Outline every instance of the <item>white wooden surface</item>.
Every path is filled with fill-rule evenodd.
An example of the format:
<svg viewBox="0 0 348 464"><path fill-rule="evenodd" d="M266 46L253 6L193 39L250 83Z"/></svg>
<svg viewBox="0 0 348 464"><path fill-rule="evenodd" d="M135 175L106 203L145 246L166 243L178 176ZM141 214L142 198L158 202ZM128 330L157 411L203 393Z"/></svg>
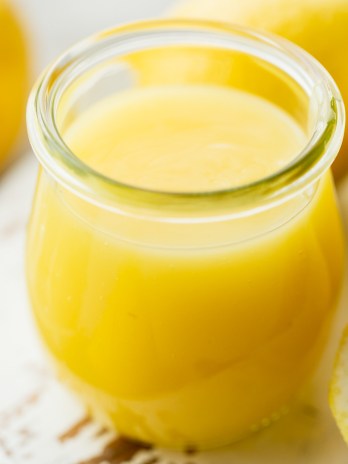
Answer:
<svg viewBox="0 0 348 464"><path fill-rule="evenodd" d="M139 464L326 464L346 464L348 460L348 449L341 438L331 417L327 404L327 386L333 356L341 329L348 316L344 314L348 299L347 284L342 296L341 311L325 362L312 387L297 404L289 415L273 427L231 448L209 453L187 455L143 448L120 439L89 419L81 405L54 378L45 365L32 323L25 285L24 270L24 254L25 230L34 188L37 165L32 154L27 152L0 179L0 464L114 464L128 462ZM27 23L31 24L36 45L37 68L42 67L59 52L78 39L101 28L110 26L118 22L158 14L170 4L170 0L13 0L18 4ZM346 223L348 224L348 182L340 186L340 197Z"/></svg>

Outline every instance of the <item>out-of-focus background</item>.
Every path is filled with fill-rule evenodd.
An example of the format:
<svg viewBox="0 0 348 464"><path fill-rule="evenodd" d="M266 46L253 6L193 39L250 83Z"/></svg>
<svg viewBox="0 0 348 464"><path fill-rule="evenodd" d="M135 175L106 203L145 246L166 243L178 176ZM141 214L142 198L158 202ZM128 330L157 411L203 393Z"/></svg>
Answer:
<svg viewBox="0 0 348 464"><path fill-rule="evenodd" d="M174 0L12 0L17 7L24 21L27 25L28 39L32 41L32 49L36 63L36 70L45 65L57 55L75 42L102 29L112 27L120 23L154 17L166 11Z"/></svg>

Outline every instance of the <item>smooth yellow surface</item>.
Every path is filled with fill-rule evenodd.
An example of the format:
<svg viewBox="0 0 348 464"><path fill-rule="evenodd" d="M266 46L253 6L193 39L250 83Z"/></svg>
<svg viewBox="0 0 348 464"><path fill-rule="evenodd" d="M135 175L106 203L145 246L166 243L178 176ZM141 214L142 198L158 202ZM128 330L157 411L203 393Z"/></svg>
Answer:
<svg viewBox="0 0 348 464"><path fill-rule="evenodd" d="M346 327L343 333L339 349L338 350L330 386L330 395L329 393L330 406L334 417L343 437L348 445L348 327Z"/></svg>
<svg viewBox="0 0 348 464"><path fill-rule="evenodd" d="M94 106L79 118L64 135L66 142L73 152L88 164L109 177L131 185L163 191L215 191L249 183L268 176L286 166L299 154L306 144L305 134L286 113L263 99L237 90L208 86L165 86L136 89L124 92Z"/></svg>
<svg viewBox="0 0 348 464"><path fill-rule="evenodd" d="M28 86L28 72L26 47L23 33L9 2L4 0L0 0L0 103L0 171L3 169L11 156L13 147L24 119L25 108Z"/></svg>
<svg viewBox="0 0 348 464"><path fill-rule="evenodd" d="M346 58L348 38L348 0L204 0L181 0L176 3L170 15L181 18L190 18L221 21L233 23L271 32L287 38L302 47L320 61L332 75L338 84L344 100L348 101L348 62ZM333 166L335 177L340 178L348 172L348 139L346 135L341 152ZM229 80L230 71L226 70L225 78ZM176 73L180 73L179 67Z"/></svg>
<svg viewBox="0 0 348 464"><path fill-rule="evenodd" d="M315 366L325 341L341 281L343 248L341 229L330 175L286 204L251 216L214 222L177 224L115 214L86 203L53 183L41 173L28 236L28 282L36 320L45 344L56 362L61 376L83 395L90 406L126 435L165 446L206 448L230 443L277 419ZM185 154L185 168L179 177L173 169L168 175L164 163L159 164L173 184L176 179L180 189L190 187L190 178L196 187L212 188L211 179L195 178L195 170L209 164L211 151L207 147L218 136L227 116L232 118L231 131L239 142L229 156L237 158L251 177L257 175L258 159L243 158L256 145L270 163L282 162L291 141L303 143L304 135L290 118L266 102L244 94L210 89L193 89L189 96L186 89L160 89L130 94L100 105L76 122L67 133L67 141L82 158L116 178L120 176L118 161L136 160L129 171L123 165L122 177L163 188L159 171L151 168L153 160L162 159L167 148L172 167ZM242 174L226 162L231 182L240 183ZM180 133L183 114L186 128L198 124L193 133ZM220 178L215 170L214 187L225 183L225 174ZM219 114L203 113L201 105L214 109L219 106ZM139 181L138 170L147 174ZM198 156L197 143L201 147L202 159ZM220 150L213 150L213 157L220 156ZM151 125L158 120L158 131ZM245 129L248 137L239 138ZM228 143L233 143L227 130ZM148 124L148 131L140 131Z"/></svg>

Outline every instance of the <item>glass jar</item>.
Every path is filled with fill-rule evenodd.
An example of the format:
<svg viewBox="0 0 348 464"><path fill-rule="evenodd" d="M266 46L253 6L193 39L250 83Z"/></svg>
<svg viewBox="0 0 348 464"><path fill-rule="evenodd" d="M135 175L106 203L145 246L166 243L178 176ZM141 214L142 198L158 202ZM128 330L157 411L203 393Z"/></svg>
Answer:
<svg viewBox="0 0 348 464"><path fill-rule="evenodd" d="M176 448L209 448L231 443L278 419L311 375L320 358L332 322L343 273L343 243L341 226L330 169L343 137L344 109L338 90L327 72L309 55L284 40L234 26L186 21L156 21L129 25L99 34L69 50L46 70L33 91L28 108L28 126L31 143L41 165L28 235L27 262L28 285L37 327L60 376L85 399L92 411L125 435L143 441ZM128 89L172 84L211 85L241 89L274 103L290 114L308 135L306 147L288 166L269 176L245 185L212 192L162 192L123 184L92 169L71 152L62 135L94 103Z"/></svg>

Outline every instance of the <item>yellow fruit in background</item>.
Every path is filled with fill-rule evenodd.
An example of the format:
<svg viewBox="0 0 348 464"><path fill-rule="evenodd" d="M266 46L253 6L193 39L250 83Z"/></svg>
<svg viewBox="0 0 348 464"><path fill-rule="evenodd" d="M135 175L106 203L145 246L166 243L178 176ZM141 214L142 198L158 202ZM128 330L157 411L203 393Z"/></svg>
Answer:
<svg viewBox="0 0 348 464"><path fill-rule="evenodd" d="M341 343L338 352L333 375L330 388L330 406L337 424L345 440L348 445L348 326L343 335Z"/></svg>
<svg viewBox="0 0 348 464"><path fill-rule="evenodd" d="M216 20L240 24L246 26L265 30L282 36L294 42L309 52L325 66L337 82L345 101L348 101L348 0L182 0L172 9L171 16L183 18L190 18ZM341 177L348 172L348 135L346 135L341 152L334 164L333 168L336 178Z"/></svg>
<svg viewBox="0 0 348 464"><path fill-rule="evenodd" d="M275 68L271 64L236 51L208 46L204 47L194 46L171 45L170 47L162 47L146 49L131 53L121 58L121 63L127 67L131 74L135 85L142 87L148 87L162 85L194 84L199 85L215 85L223 87L230 87L258 95L281 107L295 118L306 132L308 121L308 97L300 86L290 79L286 73ZM203 27L219 32L230 31L230 26L226 27L222 24L207 24ZM161 27L172 27L174 23L170 22ZM183 23L178 22L177 26L181 28Z"/></svg>
<svg viewBox="0 0 348 464"><path fill-rule="evenodd" d="M11 5L8 1L0 0L0 171L5 167L13 152L14 145L17 139L24 117L28 86L28 73L26 48L25 39L22 30Z"/></svg>

